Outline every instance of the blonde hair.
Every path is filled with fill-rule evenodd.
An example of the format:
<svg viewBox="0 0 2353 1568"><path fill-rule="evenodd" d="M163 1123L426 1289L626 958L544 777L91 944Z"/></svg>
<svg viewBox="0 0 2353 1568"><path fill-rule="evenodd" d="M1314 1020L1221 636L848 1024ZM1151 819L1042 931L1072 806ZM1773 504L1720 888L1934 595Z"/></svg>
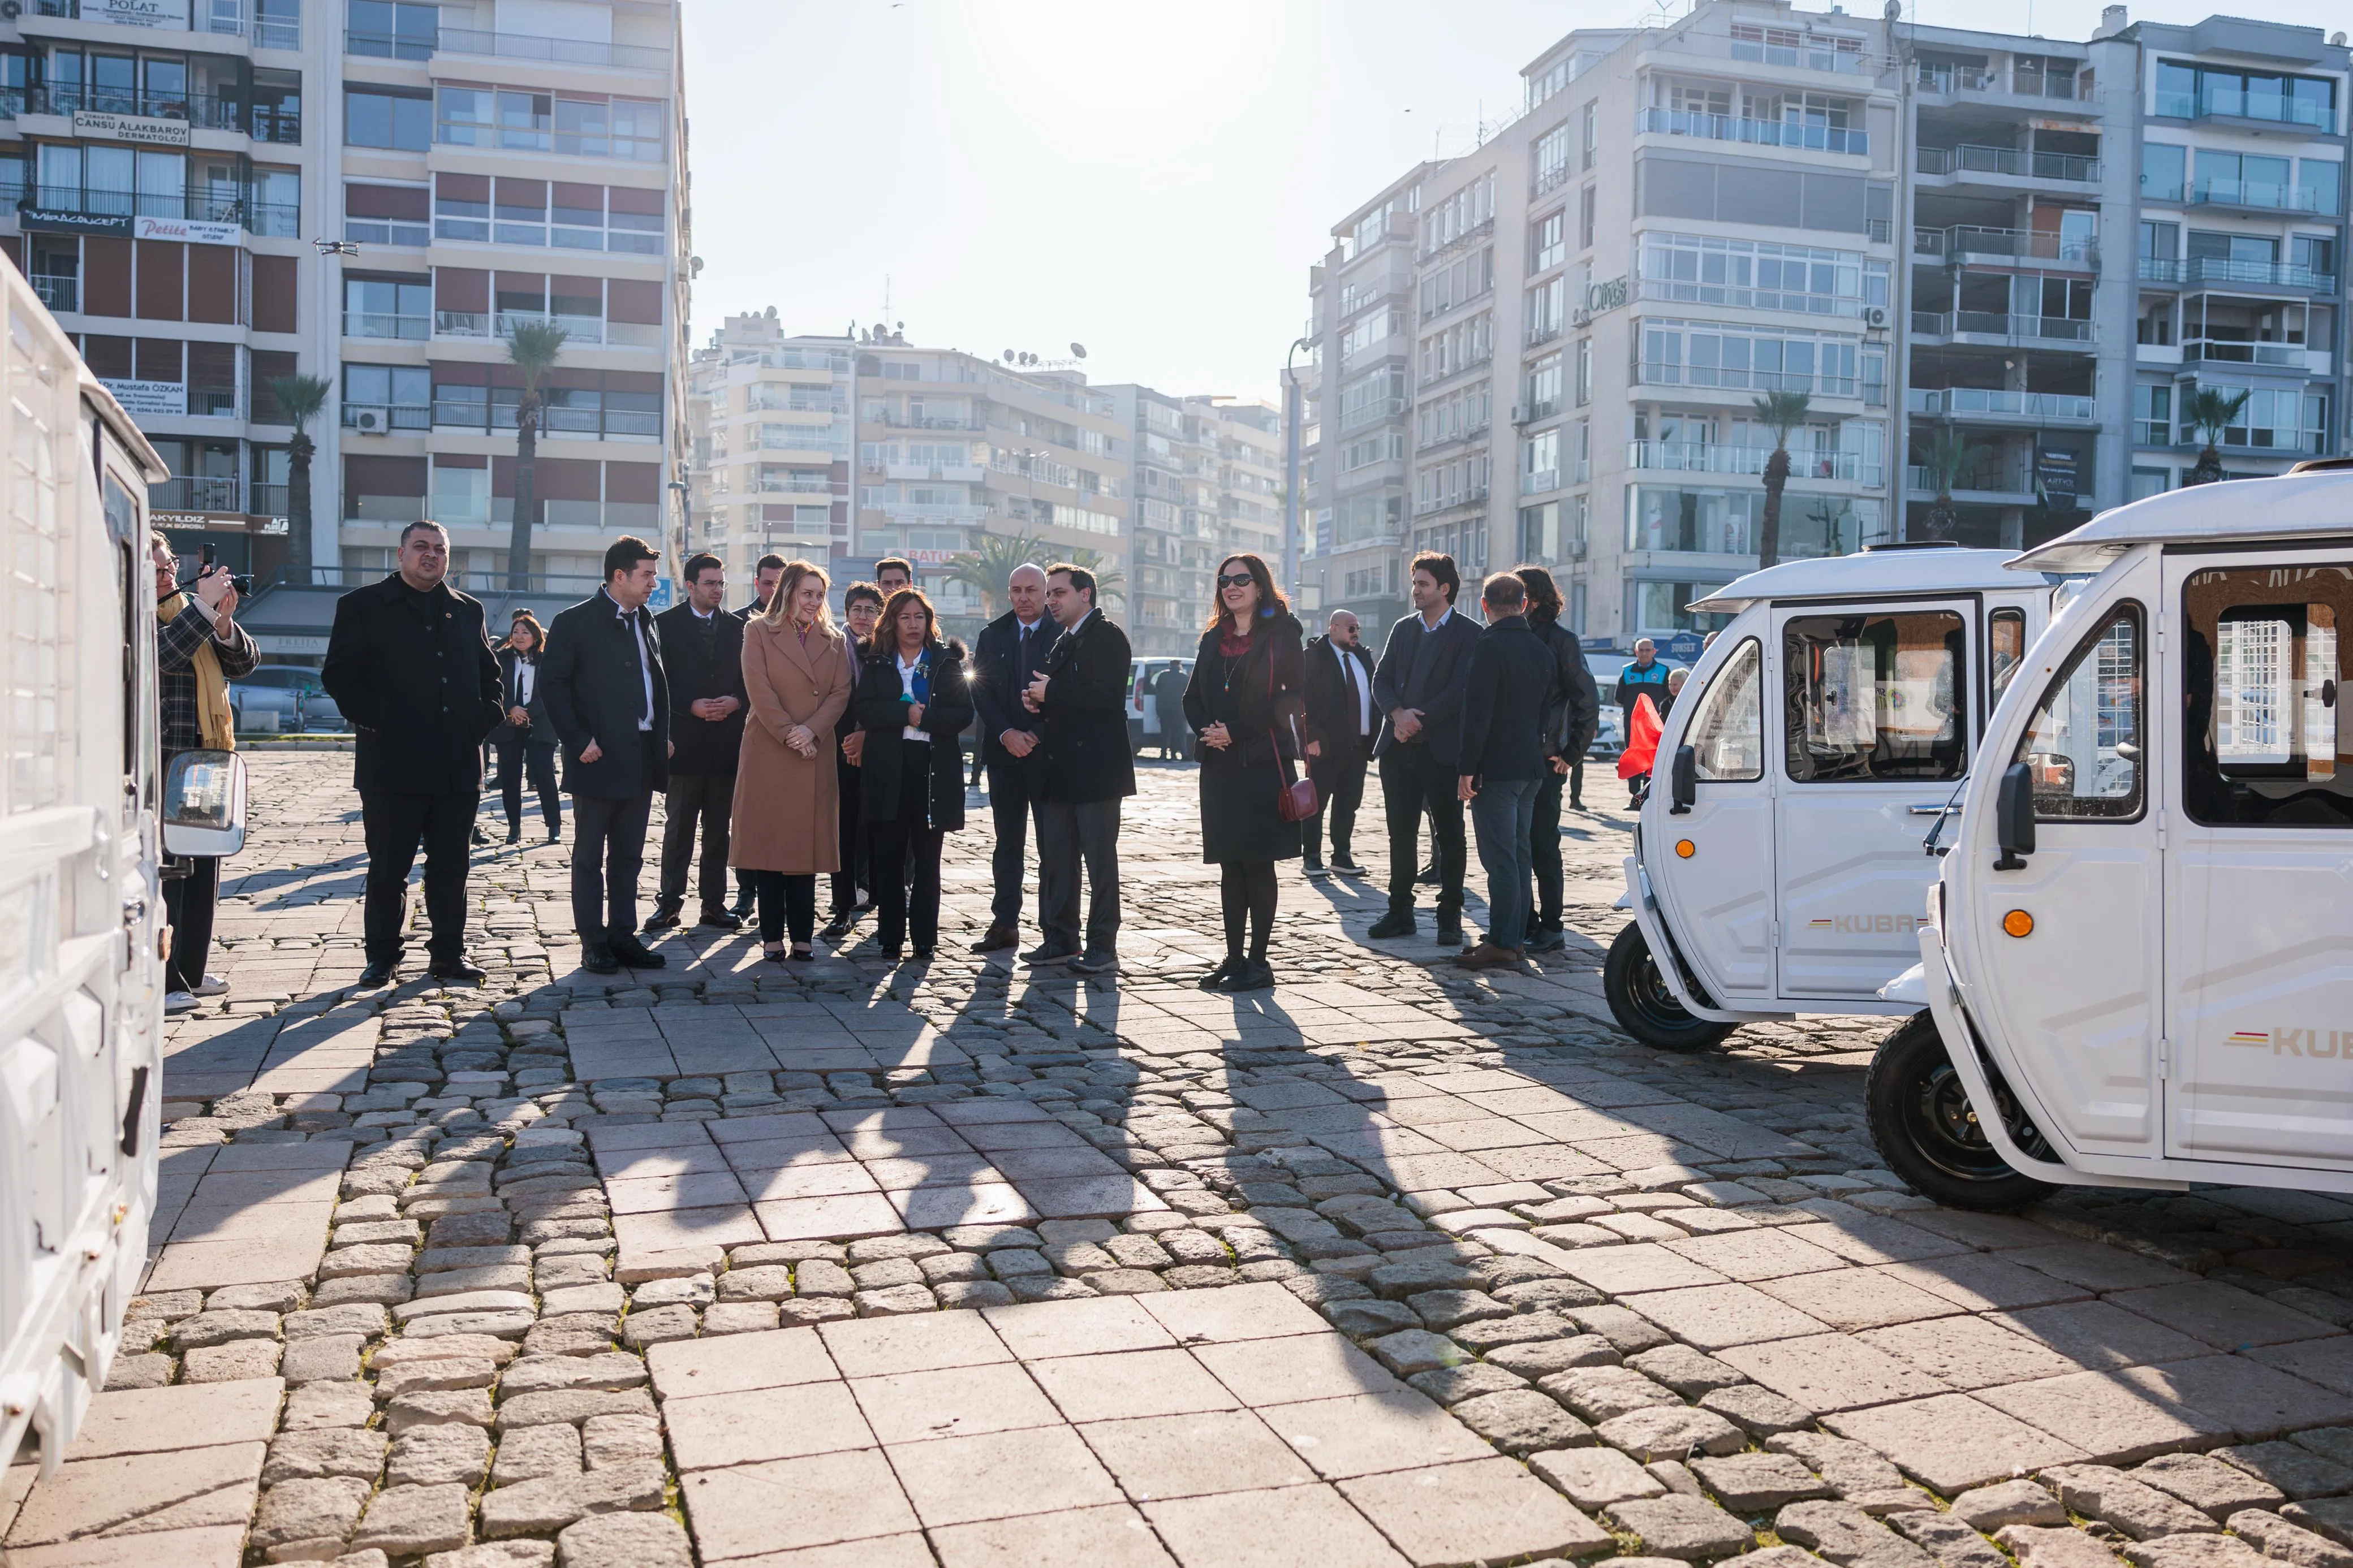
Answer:
<svg viewBox="0 0 2353 1568"><path fill-rule="evenodd" d="M822 568L806 560L794 560L786 563L768 606L762 618L768 626L780 627L791 622L790 604L797 587L805 578L814 576L821 585L829 585L829 577ZM816 618L816 627L828 638L839 637L826 602L821 596Z"/></svg>

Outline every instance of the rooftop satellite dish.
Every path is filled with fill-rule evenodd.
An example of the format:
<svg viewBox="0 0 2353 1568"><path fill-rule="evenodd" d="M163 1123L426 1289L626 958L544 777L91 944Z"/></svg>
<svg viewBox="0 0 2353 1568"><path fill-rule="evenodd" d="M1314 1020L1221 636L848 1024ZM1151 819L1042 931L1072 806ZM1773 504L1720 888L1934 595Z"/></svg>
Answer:
<svg viewBox="0 0 2353 1568"><path fill-rule="evenodd" d="M1003 352L1003 360L1007 363L1013 363L1016 358L1015 351L1008 349Z"/></svg>
<svg viewBox="0 0 2353 1568"><path fill-rule="evenodd" d="M1077 359L1082 360L1087 357L1087 352L1082 343L1074 342L1070 346L1072 356Z"/></svg>
<svg viewBox="0 0 2353 1568"><path fill-rule="evenodd" d="M894 323L894 331L903 331L904 326L904 322L902 321Z"/></svg>
<svg viewBox="0 0 2353 1568"><path fill-rule="evenodd" d="M1887 0L1883 9L1883 16L1886 23L1893 24L1900 19L1902 13L1901 0Z"/></svg>

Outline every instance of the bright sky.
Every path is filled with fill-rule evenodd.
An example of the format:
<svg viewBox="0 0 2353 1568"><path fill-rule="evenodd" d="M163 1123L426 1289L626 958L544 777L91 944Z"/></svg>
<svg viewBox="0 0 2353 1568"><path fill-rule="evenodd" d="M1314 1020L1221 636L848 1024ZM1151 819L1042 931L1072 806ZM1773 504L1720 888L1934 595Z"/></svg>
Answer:
<svg viewBox="0 0 2353 1568"><path fill-rule="evenodd" d="M730 313L776 307L786 331L839 331L849 322L903 321L911 342L996 354L1008 347L1056 358L1082 342L1094 381L1140 381L1169 392L1275 398L1284 352L1305 326L1307 268L1328 248L1330 226L1420 158L1468 151L1482 112L1491 122L1520 103L1519 68L1573 26L1629 25L1645 0L1566 5L1526 0L694 0L686 16L696 249L707 264L693 290L698 344ZM2102 0L1908 0L1913 20L2081 39L2096 25ZM2348 25L2342 0L2263 0L2239 12L2333 28ZM2133 18L2188 23L2231 5L2228 0L2135 0Z"/></svg>

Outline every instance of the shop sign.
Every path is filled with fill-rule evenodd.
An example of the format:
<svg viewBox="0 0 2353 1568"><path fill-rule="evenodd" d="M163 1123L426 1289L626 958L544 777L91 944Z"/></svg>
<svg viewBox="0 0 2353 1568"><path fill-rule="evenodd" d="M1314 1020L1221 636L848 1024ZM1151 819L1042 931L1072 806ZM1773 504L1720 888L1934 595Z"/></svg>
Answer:
<svg viewBox="0 0 2353 1568"><path fill-rule="evenodd" d="M1581 325L1597 316L1624 306L1630 300L1630 279L1624 275L1615 279L1587 285L1582 300L1575 313L1576 323Z"/></svg>
<svg viewBox="0 0 2353 1568"><path fill-rule="evenodd" d="M111 392L125 412L133 416L184 416L185 411L185 385L181 384L149 381L102 379L102 384Z"/></svg>
<svg viewBox="0 0 2353 1568"><path fill-rule="evenodd" d="M239 224L159 217L140 216L133 219L132 237L142 239L167 240L187 243L234 247L242 244L245 231Z"/></svg>
<svg viewBox="0 0 2353 1568"><path fill-rule="evenodd" d="M133 222L128 215L91 214L27 206L17 209L21 228L26 232L43 232L124 237L131 236Z"/></svg>
<svg viewBox="0 0 2353 1568"><path fill-rule="evenodd" d="M190 26L188 0L81 0L80 19L110 25L186 30Z"/></svg>
<svg viewBox="0 0 2353 1568"><path fill-rule="evenodd" d="M160 146L186 147L191 144L191 129L187 121L94 110L76 110L72 118L74 133L79 137L95 138Z"/></svg>

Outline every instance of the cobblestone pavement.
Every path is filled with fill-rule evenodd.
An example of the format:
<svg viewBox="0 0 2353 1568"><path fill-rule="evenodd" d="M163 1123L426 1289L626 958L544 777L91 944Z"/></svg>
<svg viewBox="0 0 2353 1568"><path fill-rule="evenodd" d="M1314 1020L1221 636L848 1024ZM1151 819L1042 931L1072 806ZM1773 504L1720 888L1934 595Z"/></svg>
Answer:
<svg viewBox="0 0 2353 1568"><path fill-rule="evenodd" d="M1937 1209L1880 1168L1861 1125L1859 1072L1885 1020L1751 1026L1696 1059L1641 1049L1610 1026L1598 982L1628 821L1610 812L1570 818L1572 949L1525 974L1462 973L1433 944L1362 942L1381 900L1363 882L1285 880L1274 992L1211 997L1188 984L1218 952L1214 875L1192 858L1190 774L1149 765L1123 843L1129 910L1119 981L1029 973L962 952L986 918L986 835L955 838L942 958L893 970L852 957L771 965L746 939L674 932L665 970L589 977L567 930L566 847L478 851L472 894L486 988L358 992L360 832L343 755L254 756L251 848L229 868L217 963L232 991L172 1028L154 1261L104 1394L54 1479L12 1468L0 1503L8 1568L316 1561L483 1565L1441 1564L1610 1558L1915 1568L2241 1568L2259 1558L2353 1566L2353 1204L2285 1193L2070 1194L2017 1217Z"/></svg>

